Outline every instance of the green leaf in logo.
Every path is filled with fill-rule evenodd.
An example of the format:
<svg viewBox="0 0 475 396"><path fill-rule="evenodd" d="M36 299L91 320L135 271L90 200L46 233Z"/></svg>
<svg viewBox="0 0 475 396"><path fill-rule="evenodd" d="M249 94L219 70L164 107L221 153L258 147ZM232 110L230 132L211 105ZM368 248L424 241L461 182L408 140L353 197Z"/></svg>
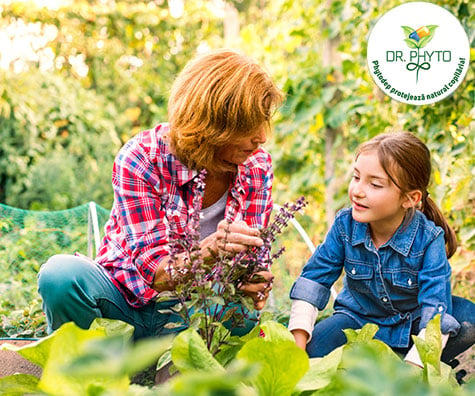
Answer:
<svg viewBox="0 0 475 396"><path fill-rule="evenodd" d="M433 39L435 31L438 26L436 25L428 25L427 28L428 28L430 33L426 36L421 39L419 43L419 48L423 48L424 47Z"/></svg>
<svg viewBox="0 0 475 396"><path fill-rule="evenodd" d="M408 26L401 26L402 30L403 28L404 34L407 38L415 29L412 28Z"/></svg>
<svg viewBox="0 0 475 396"><path fill-rule="evenodd" d="M418 45L416 41L412 39L407 39L408 38L404 39L404 40L409 47L410 48L418 48Z"/></svg>

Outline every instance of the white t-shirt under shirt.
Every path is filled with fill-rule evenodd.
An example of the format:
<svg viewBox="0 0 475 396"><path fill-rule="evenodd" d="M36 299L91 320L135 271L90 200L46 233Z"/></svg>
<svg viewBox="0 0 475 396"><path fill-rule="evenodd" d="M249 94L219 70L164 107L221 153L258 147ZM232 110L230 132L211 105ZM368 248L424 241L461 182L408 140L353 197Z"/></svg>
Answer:
<svg viewBox="0 0 475 396"><path fill-rule="evenodd" d="M227 190L222 197L217 201L213 204L208 207L201 210L202 215L200 219L200 238L201 240L213 233L216 232L218 223L224 219L226 205L228 194Z"/></svg>

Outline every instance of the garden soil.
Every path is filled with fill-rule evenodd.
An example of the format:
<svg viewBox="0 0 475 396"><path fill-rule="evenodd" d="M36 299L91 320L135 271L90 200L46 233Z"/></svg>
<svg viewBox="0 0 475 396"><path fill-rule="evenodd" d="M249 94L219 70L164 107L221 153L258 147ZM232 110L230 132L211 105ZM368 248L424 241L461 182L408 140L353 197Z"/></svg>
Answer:
<svg viewBox="0 0 475 396"><path fill-rule="evenodd" d="M43 370L38 366L21 357L18 353L11 351L0 351L0 378L10 375L18 373L25 374L31 374L40 377ZM33 341L19 341L15 340L9 341L1 340L0 345L6 343L18 346L23 346L28 344Z"/></svg>

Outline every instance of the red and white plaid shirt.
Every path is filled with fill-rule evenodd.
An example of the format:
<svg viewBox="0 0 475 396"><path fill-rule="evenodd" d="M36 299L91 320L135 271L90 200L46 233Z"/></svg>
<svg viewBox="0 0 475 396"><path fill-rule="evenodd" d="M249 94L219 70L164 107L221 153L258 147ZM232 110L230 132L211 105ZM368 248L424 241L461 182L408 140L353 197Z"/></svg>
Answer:
<svg viewBox="0 0 475 396"><path fill-rule="evenodd" d="M95 261L104 267L114 283L132 306L140 307L150 302L158 294L151 287L160 260L169 253L169 243L168 236L171 232L185 236L186 226L190 218L195 186L193 180L199 173L195 170L190 170L171 153L167 142L163 137L168 131L168 124L160 124L153 129L142 132L126 143L120 151L114 163L112 174L112 181L115 197L110 217L105 226L105 236ZM250 227L261 228L267 225L272 209L272 200L271 195L273 175L270 155L261 147L239 166L233 181L230 186L226 207L225 216L233 221L244 220Z"/></svg>

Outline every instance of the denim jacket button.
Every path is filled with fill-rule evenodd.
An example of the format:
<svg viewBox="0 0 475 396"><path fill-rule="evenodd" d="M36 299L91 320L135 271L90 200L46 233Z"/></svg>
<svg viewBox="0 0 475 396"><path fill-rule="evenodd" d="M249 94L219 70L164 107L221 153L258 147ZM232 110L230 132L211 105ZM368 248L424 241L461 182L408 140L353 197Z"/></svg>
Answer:
<svg viewBox="0 0 475 396"><path fill-rule="evenodd" d="M383 297L381 300L386 303L388 300L388 298L387 297Z"/></svg>
<svg viewBox="0 0 475 396"><path fill-rule="evenodd" d="M409 277L408 281L408 285L411 286L412 285L412 281Z"/></svg>
<svg viewBox="0 0 475 396"><path fill-rule="evenodd" d="M352 268L351 272L354 276L356 273L356 272L355 268Z"/></svg>

